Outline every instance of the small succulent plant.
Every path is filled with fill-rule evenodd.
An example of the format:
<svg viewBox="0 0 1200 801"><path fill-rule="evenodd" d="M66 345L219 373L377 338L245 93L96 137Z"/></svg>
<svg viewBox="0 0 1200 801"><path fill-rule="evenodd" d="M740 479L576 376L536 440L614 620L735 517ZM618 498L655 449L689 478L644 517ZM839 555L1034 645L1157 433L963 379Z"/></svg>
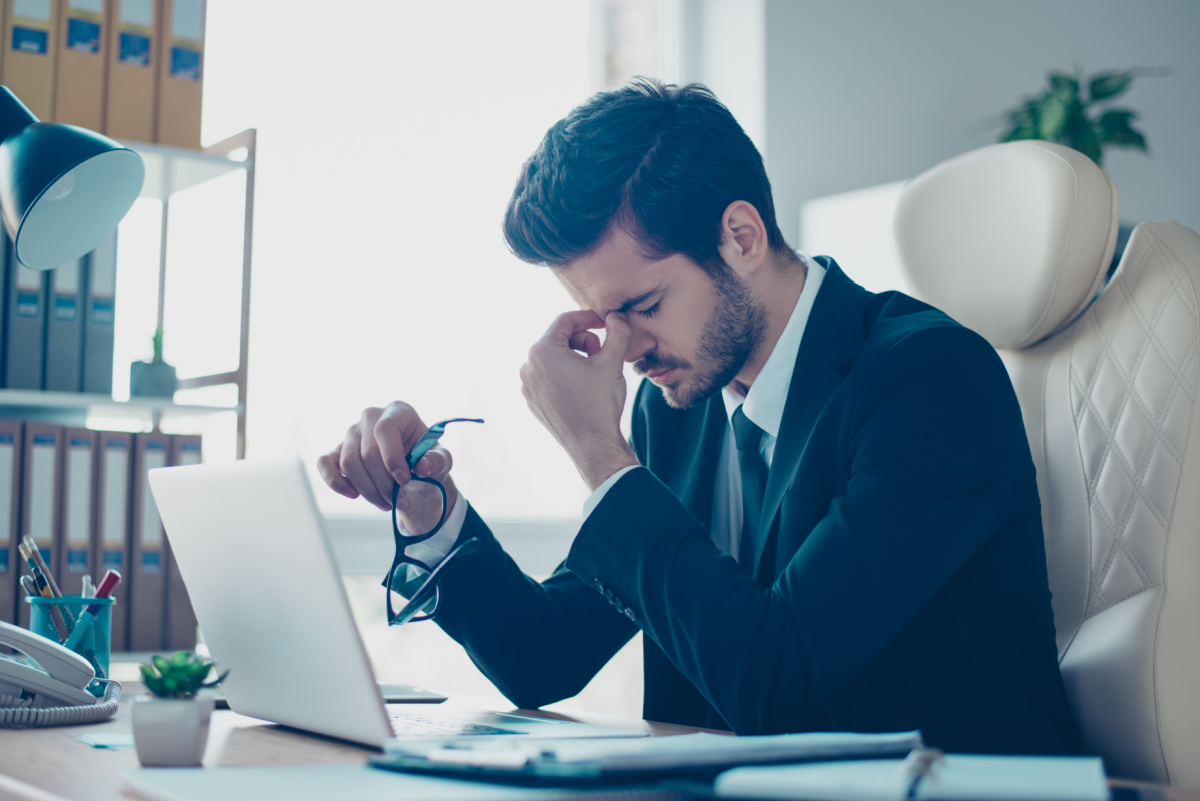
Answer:
<svg viewBox="0 0 1200 801"><path fill-rule="evenodd" d="M204 681L216 664L210 659L198 657L191 652L181 651L168 658L156 655L152 657L153 667L144 664L140 666L143 683L152 694L161 698L190 699L201 689L216 686L228 675L228 671L211 681Z"/></svg>

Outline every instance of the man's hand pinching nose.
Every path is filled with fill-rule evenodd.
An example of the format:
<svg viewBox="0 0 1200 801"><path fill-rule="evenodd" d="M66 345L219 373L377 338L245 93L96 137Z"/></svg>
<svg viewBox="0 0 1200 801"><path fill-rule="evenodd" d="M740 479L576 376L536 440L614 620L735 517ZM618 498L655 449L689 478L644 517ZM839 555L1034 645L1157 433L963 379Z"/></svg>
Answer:
<svg viewBox="0 0 1200 801"><path fill-rule="evenodd" d="M593 312L585 310L561 314L542 338L531 347L527 361L521 368L522 391L532 411L566 450L589 487L594 490L616 471L639 462L620 433L620 419L627 393L622 364L633 333L623 315L612 311L604 321ZM593 329L605 328L608 334L602 346Z"/></svg>

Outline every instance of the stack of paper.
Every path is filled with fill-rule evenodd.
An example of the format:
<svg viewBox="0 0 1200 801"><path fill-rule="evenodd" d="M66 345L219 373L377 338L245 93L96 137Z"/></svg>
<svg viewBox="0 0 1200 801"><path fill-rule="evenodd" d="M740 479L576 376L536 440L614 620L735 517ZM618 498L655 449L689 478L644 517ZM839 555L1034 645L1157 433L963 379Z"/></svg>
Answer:
<svg viewBox="0 0 1200 801"><path fill-rule="evenodd" d="M1109 795L1101 759L1086 757L1020 757L947 755L924 777L916 781L902 769L903 760L876 760L736 768L720 775L714 785L715 795L726 798L822 801L904 801L907 797L924 801L1107 801Z"/></svg>

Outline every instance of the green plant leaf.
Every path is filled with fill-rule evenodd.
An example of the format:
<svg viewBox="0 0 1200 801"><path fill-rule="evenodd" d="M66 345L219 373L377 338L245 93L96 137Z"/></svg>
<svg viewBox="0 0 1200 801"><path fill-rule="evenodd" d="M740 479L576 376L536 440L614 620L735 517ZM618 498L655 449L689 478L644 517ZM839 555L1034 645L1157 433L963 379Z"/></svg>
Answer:
<svg viewBox="0 0 1200 801"><path fill-rule="evenodd" d="M152 658L152 663L159 673L165 676L171 671L171 666L169 661L163 657L155 654Z"/></svg>
<svg viewBox="0 0 1200 801"><path fill-rule="evenodd" d="M176 666L184 666L189 664L194 658L192 654L186 651L177 651L171 658L171 663Z"/></svg>
<svg viewBox="0 0 1200 801"><path fill-rule="evenodd" d="M1048 93L1043 98L1039 107L1039 138L1049 141L1059 141L1067 126L1071 102L1056 93Z"/></svg>
<svg viewBox="0 0 1200 801"><path fill-rule="evenodd" d="M1137 117L1134 111L1122 109L1112 109L1102 114L1097 123L1099 140L1104 144L1108 145L1138 149L1144 153L1148 152L1144 135L1132 127L1132 123Z"/></svg>
<svg viewBox="0 0 1200 801"><path fill-rule="evenodd" d="M1125 92L1131 85L1134 75L1132 71L1115 71L1099 73L1092 78L1089 84L1089 97L1091 102L1096 102L1113 98Z"/></svg>
<svg viewBox="0 0 1200 801"><path fill-rule="evenodd" d="M1049 79L1052 93L1062 96L1064 100L1069 100L1074 97L1078 97L1080 85L1077 79L1072 76L1061 73L1049 73Z"/></svg>
<svg viewBox="0 0 1200 801"><path fill-rule="evenodd" d="M151 667L144 664L140 664L139 667L143 680L150 679L154 679L158 678L157 674Z"/></svg>
<svg viewBox="0 0 1200 801"><path fill-rule="evenodd" d="M153 694L159 697L169 697L170 693L160 677L150 675L143 677L146 688Z"/></svg>
<svg viewBox="0 0 1200 801"><path fill-rule="evenodd" d="M222 673L215 679L199 686L206 688L217 686L229 675L230 670L228 669Z"/></svg>

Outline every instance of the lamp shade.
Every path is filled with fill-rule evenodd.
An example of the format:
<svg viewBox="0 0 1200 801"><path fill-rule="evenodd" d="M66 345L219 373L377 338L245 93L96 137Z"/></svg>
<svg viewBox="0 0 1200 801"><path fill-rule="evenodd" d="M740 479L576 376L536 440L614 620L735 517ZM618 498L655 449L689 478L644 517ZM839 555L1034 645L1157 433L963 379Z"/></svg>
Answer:
<svg viewBox="0 0 1200 801"><path fill-rule="evenodd" d="M144 183L145 167L137 153L104 136L72 125L40 122L6 87L0 87L0 215L14 244L14 252L21 263L32 269L53 269L87 254L112 233L138 196Z"/></svg>

